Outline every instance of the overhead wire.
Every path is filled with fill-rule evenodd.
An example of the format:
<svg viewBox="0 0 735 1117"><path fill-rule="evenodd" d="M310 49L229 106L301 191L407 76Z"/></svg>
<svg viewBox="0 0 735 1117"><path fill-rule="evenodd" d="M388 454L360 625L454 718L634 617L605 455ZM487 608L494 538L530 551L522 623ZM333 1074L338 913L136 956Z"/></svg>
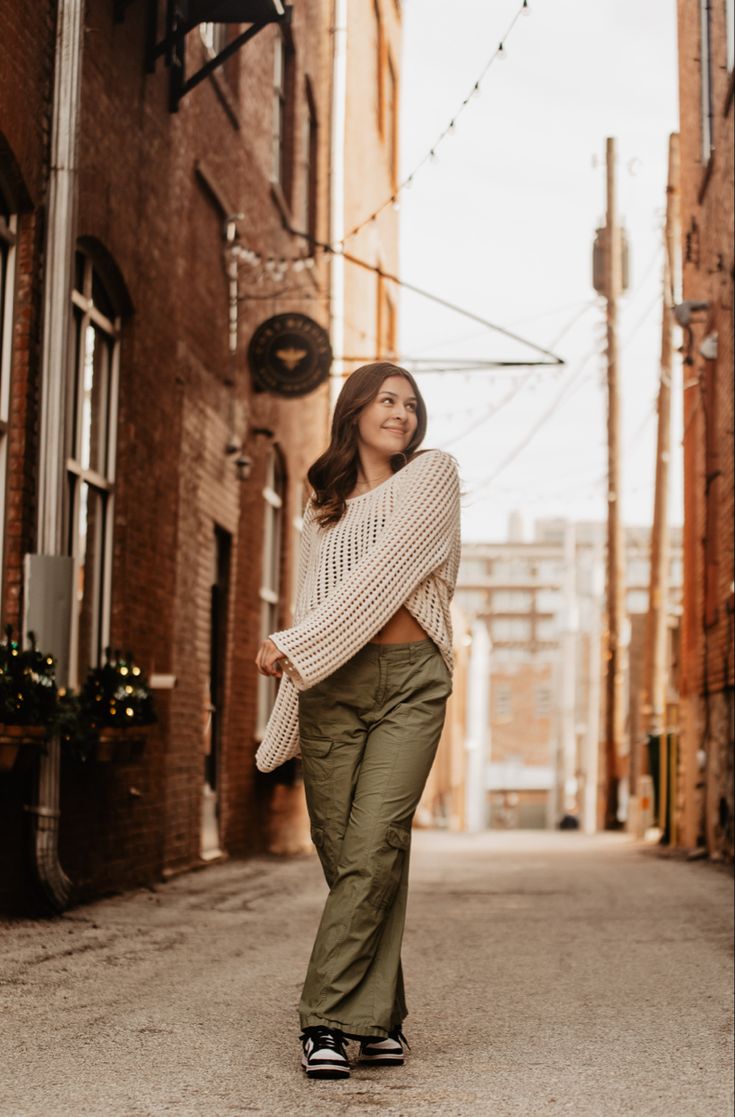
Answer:
<svg viewBox="0 0 735 1117"><path fill-rule="evenodd" d="M522 439L501 462L491 474L479 482L473 489L470 495L475 498L496 479L505 468L514 461L555 412L562 402L583 382L580 378L588 362L599 352L596 347L587 353L576 370L563 386L550 405L526 433ZM628 345L660 300L658 294L640 317L622 345ZM607 481L607 473L588 484L589 488L596 487Z"/></svg>
<svg viewBox="0 0 735 1117"><path fill-rule="evenodd" d="M510 402L529 381L534 373L530 373L527 377L516 382L500 401L493 403L464 430L441 443L441 448L445 449L450 446L454 445L465 438ZM555 349L559 343L594 303L594 301L587 303L581 308L577 312L550 344L550 348Z"/></svg>

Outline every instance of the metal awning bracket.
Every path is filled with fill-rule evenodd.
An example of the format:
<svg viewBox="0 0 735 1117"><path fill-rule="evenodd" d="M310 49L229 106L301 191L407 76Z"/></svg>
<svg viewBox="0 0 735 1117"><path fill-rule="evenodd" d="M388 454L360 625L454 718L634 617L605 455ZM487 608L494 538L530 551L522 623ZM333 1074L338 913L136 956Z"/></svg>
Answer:
<svg viewBox="0 0 735 1117"><path fill-rule="evenodd" d="M170 70L169 110L177 112L182 97L223 64L248 41L269 24L291 25L292 5L280 0L166 0L165 35L158 41L157 0L148 0L147 42L145 66L149 73L154 72L158 58L163 57L164 63ZM202 23L229 23L250 25L193 74L186 77L185 43L187 34ZM122 21L132 0L114 0L115 20Z"/></svg>

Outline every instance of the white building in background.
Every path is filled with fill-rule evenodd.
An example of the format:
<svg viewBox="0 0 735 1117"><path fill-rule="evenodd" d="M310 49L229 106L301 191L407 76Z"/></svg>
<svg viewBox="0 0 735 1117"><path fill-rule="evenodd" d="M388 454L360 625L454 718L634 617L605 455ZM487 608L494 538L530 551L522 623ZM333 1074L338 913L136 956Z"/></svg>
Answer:
<svg viewBox="0 0 735 1117"><path fill-rule="evenodd" d="M485 791L489 827L555 828L565 814L573 814L588 833L597 830L601 787L601 728L604 724L603 645L605 627L604 524L553 519L536 521L533 540L525 541L518 515L513 515L507 542L465 544L457 589L457 601L472 623L486 624L490 643L487 714L493 754L486 757ZM648 608L649 528L626 528L627 606L632 623L628 628L638 642ZM631 658L633 677L628 679L630 729L634 746L642 744L637 715L641 665L640 647ZM676 528L672 532L670 580L675 604L681 593L681 540ZM621 803L626 804L630 757L629 743L621 760Z"/></svg>

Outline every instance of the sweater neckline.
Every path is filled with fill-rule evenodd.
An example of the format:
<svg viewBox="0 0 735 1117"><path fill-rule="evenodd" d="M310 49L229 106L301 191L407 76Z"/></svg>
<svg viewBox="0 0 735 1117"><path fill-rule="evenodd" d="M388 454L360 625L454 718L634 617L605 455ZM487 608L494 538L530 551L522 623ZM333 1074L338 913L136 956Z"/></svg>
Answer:
<svg viewBox="0 0 735 1117"><path fill-rule="evenodd" d="M373 489L367 492L351 498L345 498L345 504L350 505L375 494L395 480L396 477L407 469L424 454L430 452L429 450L423 450L413 456L412 459L399 469L393 473L387 478Z"/></svg>
<svg viewBox="0 0 735 1117"><path fill-rule="evenodd" d="M352 504L357 501L363 500L367 497L372 496L395 478L400 470L393 473L388 477L384 479L381 483L377 485L371 490L351 498L345 498L346 504Z"/></svg>

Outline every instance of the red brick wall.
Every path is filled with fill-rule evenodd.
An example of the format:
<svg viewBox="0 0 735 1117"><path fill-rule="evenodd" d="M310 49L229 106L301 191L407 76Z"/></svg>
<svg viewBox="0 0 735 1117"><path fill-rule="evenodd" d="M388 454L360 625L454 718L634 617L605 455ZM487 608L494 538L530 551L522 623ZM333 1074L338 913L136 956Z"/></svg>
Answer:
<svg viewBox="0 0 735 1117"><path fill-rule="evenodd" d="M38 389L39 335L42 282L40 271L47 178L47 152L49 135L51 62L55 23L55 4L41 2L26 8L9 0L0 0L0 172L19 208L15 262L14 315L10 377L6 488L0 495L0 514L4 516L4 552L1 557L0 592L2 624L11 623L17 632L20 626L23 553L33 549L36 535L35 499L37 443L36 413ZM0 908L27 902L29 885L26 868L28 816L22 806L31 800L33 768L18 768L0 776Z"/></svg>
<svg viewBox="0 0 735 1117"><path fill-rule="evenodd" d="M501 650L494 653L492 677L490 683L491 758L493 762L502 762L520 754L525 765L551 765L551 755L555 729L554 720L558 699L554 679L554 667L551 662L519 663L509 667L503 664ZM510 714L506 717L498 715L498 691L506 687L510 694ZM548 716L539 716L537 705L537 692L542 686L549 692Z"/></svg>
<svg viewBox="0 0 735 1117"><path fill-rule="evenodd" d="M9 0L0 0L0 26L3 30L0 46L0 172L19 206L15 275L15 293L10 394L7 473L5 501L5 542L0 589L3 623L11 623L18 629L21 605L22 554L33 547L35 536L34 502L37 446L34 419L38 388L39 320L42 293L41 264L51 100L52 58L55 24L55 4L39 2L28 9Z"/></svg>
<svg viewBox="0 0 735 1117"><path fill-rule="evenodd" d="M702 833L710 850L733 856L732 752L733 624L733 379L733 228L735 207L733 185L733 75L726 70L725 3L712 4L713 153L707 165L702 160L700 112L701 55L699 5L695 0L678 0L679 50L683 280L684 299L709 301L709 309L694 326L688 345L693 362L685 366L684 419L685 520L684 527L684 592L681 653L682 731L681 777L686 787L686 807L680 820L683 844L693 844ZM698 351L704 337L715 330L718 335L718 356L708 362ZM707 754L704 804L696 787L700 779L696 753L701 747Z"/></svg>
<svg viewBox="0 0 735 1117"><path fill-rule="evenodd" d="M90 0L86 8L81 115L78 233L115 262L133 308L122 329L110 643L133 651L145 671L176 675L176 688L156 693L159 722L150 730L143 757L127 764L62 764L61 860L81 897L146 881L199 862L204 737L210 662L209 597L213 568L215 524L233 536L228 648L222 708L223 726L220 796L222 846L227 853L250 853L265 846L271 786L254 771L256 674L253 662L260 639L260 599L264 477L271 440L283 449L288 477L284 535L282 624L288 623L297 532L292 520L300 512L305 472L326 441L328 418L326 385L306 398L291 400L253 391L246 359L248 339L261 320L285 310L299 310L327 325L328 266L321 256L315 272L297 277L298 290L285 297L240 302L238 354L229 358L222 230L226 211L243 213L239 227L243 242L265 255L297 256L306 246L283 227L288 217L270 187L273 52L279 31L269 27L244 47L218 77L206 80L182 100L178 114L168 113L168 72L160 61L154 74L144 73L146 6L129 5L122 23L114 23L114 6L106 0ZM43 202L53 39L48 10L23 12L22 43L0 43L0 117L37 207ZM292 32L295 49L294 137L301 143L306 75L310 75L319 124L317 236L328 237L329 33L330 5L321 0L295 5ZM32 531L17 528L18 513L35 520L35 495L27 479L36 451L23 453L38 424L38 401L19 375L12 436L19 441L21 491L15 496L4 570L9 601L17 601L22 555L33 546ZM24 263L16 325L16 359L22 371L34 357L33 293L41 290L40 233L24 233ZM254 462L249 480L240 481L224 446L234 433ZM189 73L205 60L197 31L186 39ZM21 776L3 786L21 821ZM293 197L295 210L305 186L296 159ZM0 19L20 17L2 0Z"/></svg>

